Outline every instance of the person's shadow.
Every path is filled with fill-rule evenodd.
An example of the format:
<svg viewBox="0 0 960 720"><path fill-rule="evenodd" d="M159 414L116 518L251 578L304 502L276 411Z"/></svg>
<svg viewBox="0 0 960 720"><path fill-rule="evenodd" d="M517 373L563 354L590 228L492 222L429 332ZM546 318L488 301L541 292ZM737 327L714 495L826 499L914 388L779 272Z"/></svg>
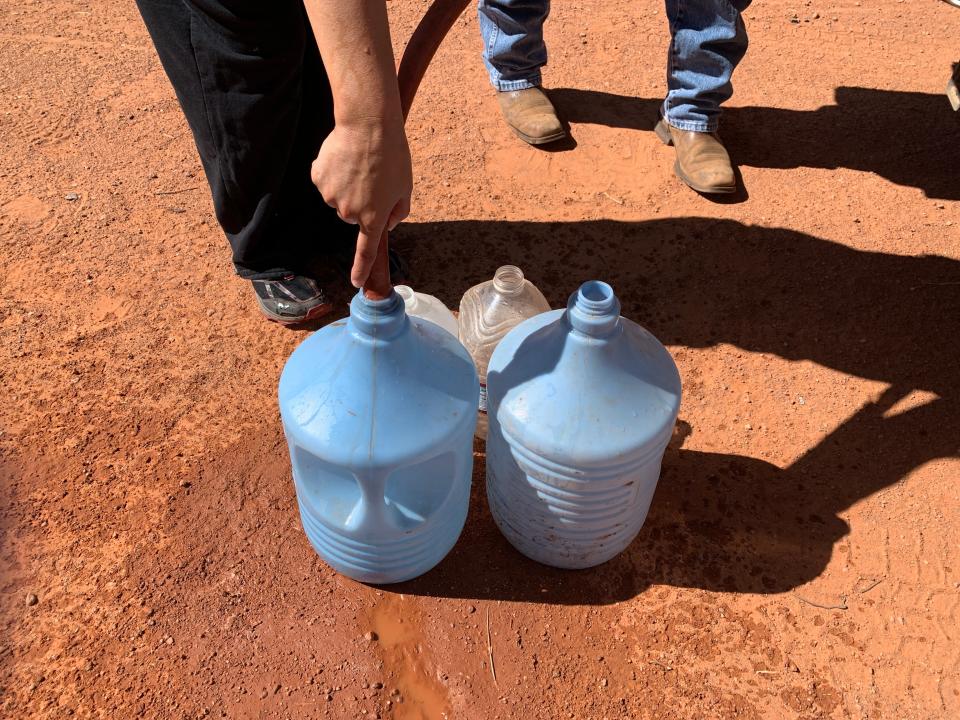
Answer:
<svg viewBox="0 0 960 720"><path fill-rule="evenodd" d="M725 107L720 132L736 165L782 169L802 167L837 169L846 168L875 173L896 184L920 189L930 198L960 200L958 172L960 165L960 120L944 95L850 87L840 87L835 90L835 104L809 111L761 107ZM659 114L661 99L633 98L609 93L575 89L553 89L549 94L566 121L572 124L585 123L652 131Z"/></svg>
<svg viewBox="0 0 960 720"><path fill-rule="evenodd" d="M478 455L470 517L458 546L434 571L395 590L412 594L565 603L609 603L629 598L653 583L742 592L783 592L818 577L830 560L834 544L850 530L840 515L855 502L897 482L929 460L960 456L960 333L960 261L938 256L913 257L860 251L791 230L748 226L731 221L695 217L634 223L606 221L546 223L470 221L408 224L395 237L412 254L418 290L435 294L455 308L461 289L490 277L497 266L511 261L526 269L556 308L581 281L595 278L610 281L621 300L624 315L640 322L669 346L706 347L724 343L793 360L808 360L844 373L886 383L888 388L785 470L755 458L682 449L683 436L698 429L683 425L664 460L663 473L645 525L638 538L621 556L596 569L574 572L554 570L524 559L500 536L486 507L482 455ZM684 378L687 400L717 403L731 401L704 384L695 371ZM416 253L421 242L445 272L417 272ZM919 389L927 396L894 406ZM775 389L780 396L791 391L786 382Z"/></svg>

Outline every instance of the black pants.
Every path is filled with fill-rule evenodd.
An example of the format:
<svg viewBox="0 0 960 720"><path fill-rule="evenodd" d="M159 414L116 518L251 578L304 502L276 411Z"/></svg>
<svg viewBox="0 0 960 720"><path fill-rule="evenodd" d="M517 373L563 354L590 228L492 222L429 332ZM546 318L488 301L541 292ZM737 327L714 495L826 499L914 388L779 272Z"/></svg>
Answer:
<svg viewBox="0 0 960 720"><path fill-rule="evenodd" d="M211 188L216 215L231 244L236 270L241 277L270 279L290 273L316 276L330 254L342 254L345 246L355 242L357 228L341 221L334 210L326 205L310 179L310 168L324 138L333 128L333 102L329 83L301 0L137 0L140 10L191 129Z"/></svg>

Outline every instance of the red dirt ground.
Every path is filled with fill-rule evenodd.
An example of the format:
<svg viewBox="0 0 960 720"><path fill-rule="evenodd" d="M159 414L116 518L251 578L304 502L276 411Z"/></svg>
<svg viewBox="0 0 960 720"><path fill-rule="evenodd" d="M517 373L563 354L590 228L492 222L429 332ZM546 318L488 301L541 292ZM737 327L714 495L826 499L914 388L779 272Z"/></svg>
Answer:
<svg viewBox="0 0 960 720"><path fill-rule="evenodd" d="M409 122L417 185L413 215L396 237L411 257L418 287L456 305L462 291L508 261L520 264L557 306L585 278L611 281L628 316L645 324L673 350L685 382L682 420L645 528L626 554L593 571L563 573L526 562L497 533L483 500L483 454L478 452L472 511L459 545L435 571L402 587L376 590L336 576L313 554L300 528L274 393L280 368L303 335L261 321L247 285L233 276L188 131L131 1L2 0L0 43L0 284L2 493L0 497L0 704L4 717L515 718L960 718L960 362L960 123L942 94L951 63L960 57L960 13L941 2L766 0L746 12L753 41L721 132L740 164L747 194L717 205L685 189L671 174L672 154L651 132L663 86L666 28L661 2L558 1L547 30L552 53L546 78L576 138L562 152L525 148L500 122L480 61L475 17L459 21L425 80ZM392 1L397 46L406 38L425 3ZM489 666L487 624L497 678Z"/></svg>

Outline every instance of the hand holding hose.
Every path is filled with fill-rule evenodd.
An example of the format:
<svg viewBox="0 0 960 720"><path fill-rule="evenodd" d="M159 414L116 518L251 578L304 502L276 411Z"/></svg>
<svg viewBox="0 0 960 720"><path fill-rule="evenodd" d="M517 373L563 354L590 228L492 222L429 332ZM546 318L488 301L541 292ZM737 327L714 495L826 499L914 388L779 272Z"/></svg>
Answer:
<svg viewBox="0 0 960 720"><path fill-rule="evenodd" d="M380 295L390 292L386 252L386 234L409 214L412 189L411 161L403 123L423 75L441 41L470 0L434 0L410 40L399 69L399 80L395 72L385 3L366 0L304 0L327 71L334 97L336 127L323 144L312 169L312 178L327 203L336 209L343 220L360 225L356 254L350 282Z"/></svg>
<svg viewBox="0 0 960 720"><path fill-rule="evenodd" d="M391 230L409 214L412 189L412 173L410 153L403 127L403 117L399 114L392 119L367 119L351 122L339 122L324 142L312 169L312 178L327 204L335 208L344 221L359 225L356 253L350 282L359 289L367 281L377 255L380 242L385 232Z"/></svg>

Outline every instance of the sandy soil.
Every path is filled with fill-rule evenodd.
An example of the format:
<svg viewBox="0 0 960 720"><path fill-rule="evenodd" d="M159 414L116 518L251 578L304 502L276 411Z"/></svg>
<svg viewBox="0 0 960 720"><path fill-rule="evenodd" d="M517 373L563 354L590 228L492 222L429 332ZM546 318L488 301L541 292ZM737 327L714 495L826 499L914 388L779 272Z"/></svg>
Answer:
<svg viewBox="0 0 960 720"><path fill-rule="evenodd" d="M960 13L939 2L766 0L746 12L753 39L722 132L742 170L746 194L717 205L685 189L671 174L672 154L651 133L663 84L666 29L661 4L602 0L558 1L547 32L552 51L547 77L576 140L558 152L535 151L520 144L500 122L479 60L476 18L460 20L432 67L409 120L417 186L413 215L397 236L412 260L418 288L455 305L462 291L508 261L519 263L557 305L585 278L612 282L628 316L645 324L672 348L685 382L682 420L645 528L627 552L598 570L555 572L520 558L498 534L484 505L482 447L478 451L471 517L456 549L433 573L400 587L376 590L336 576L314 555L301 532L275 398L279 370L303 335L261 321L246 285L233 276L188 131L131 1L1 0L0 5L0 375L5 393L0 409L0 706L5 717L522 718L960 718L960 334L960 124L942 94L951 62L960 58ZM425 3L392 1L399 47Z"/></svg>

